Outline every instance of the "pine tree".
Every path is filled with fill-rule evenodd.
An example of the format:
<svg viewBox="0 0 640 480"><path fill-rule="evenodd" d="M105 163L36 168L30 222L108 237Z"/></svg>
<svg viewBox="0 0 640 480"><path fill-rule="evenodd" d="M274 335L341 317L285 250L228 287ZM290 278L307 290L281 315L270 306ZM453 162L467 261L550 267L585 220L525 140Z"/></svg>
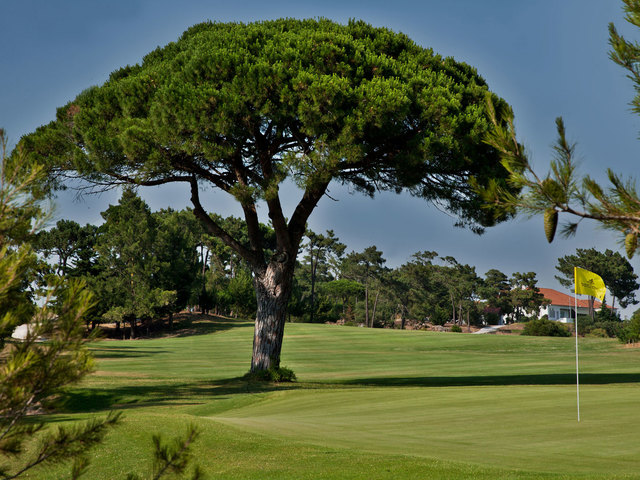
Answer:
<svg viewBox="0 0 640 480"><path fill-rule="evenodd" d="M42 168L32 165L27 169L19 152L9 159L6 154L6 137L0 129L0 144L2 151L0 180L0 461L0 479L17 478L37 466L73 461L71 478L78 478L86 470L87 461L86 452L92 447L100 443L107 429L118 422L119 415L112 415L67 427L59 427L53 431L44 424L26 420L33 414L47 411L66 386L76 383L93 369L93 361L86 344L83 319L93 305L92 296L81 282L57 278L48 287L40 305L36 305L36 292L29 290L36 279L36 257L29 243L41 226L44 215L34 191L35 186L42 175ZM38 438L38 448L33 451L25 451L25 443ZM12 339L12 333L21 325L25 333L21 340Z"/></svg>

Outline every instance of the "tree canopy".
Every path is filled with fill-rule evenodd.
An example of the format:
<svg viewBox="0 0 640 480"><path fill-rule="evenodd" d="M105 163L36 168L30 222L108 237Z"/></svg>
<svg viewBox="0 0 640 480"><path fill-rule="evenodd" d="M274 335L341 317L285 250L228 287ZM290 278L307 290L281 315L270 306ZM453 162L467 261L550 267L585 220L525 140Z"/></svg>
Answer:
<svg viewBox="0 0 640 480"><path fill-rule="evenodd" d="M347 182L372 195L376 189L410 189L412 193L445 204L465 221L477 227L493 223L469 187L470 176L482 181L505 176L492 148L480 142L488 124L483 103L487 86L472 68L418 46L405 36L357 22L344 26L325 20L281 20L244 25L205 23L189 28L178 41L149 53L140 65L128 66L114 72L103 86L89 88L57 112L57 120L22 140L24 145L60 173L76 172L84 178L110 184L119 181L140 184L206 181L234 195L246 206L265 198L273 222L283 221L275 204L279 183L290 174L305 188L305 206L317 198L331 179ZM291 219L291 226L304 212L298 212Z"/></svg>
<svg viewBox="0 0 640 480"><path fill-rule="evenodd" d="M20 146L34 160L49 166L51 186L61 187L68 176L87 179L100 189L126 183L147 186L184 181L190 188L194 212L210 234L217 236L252 267L259 305L257 321L274 315L273 345L279 345L286 306L290 294L295 260L310 215L332 181L346 183L369 195L381 190L408 191L455 213L459 224L478 231L508 217L509 210L480 207L484 202L472 187L496 183L509 191L514 191L503 181L507 174L494 147L482 142L491 124L486 112L486 95L502 109L508 110L503 100L489 93L486 83L472 67L418 46L406 36L356 20L342 25L327 20L284 19L253 23L201 23L190 28L176 41L149 53L140 64L117 69L102 86L89 88L57 111L56 120L21 139ZM233 196L242 206L249 242L240 242L204 210L199 197L204 186L215 187ZM257 208L263 201L276 236L276 251L266 259ZM301 199L290 215L284 214L278 187L288 177L302 189ZM279 361L279 348L261 355L262 359L251 367L261 369Z"/></svg>

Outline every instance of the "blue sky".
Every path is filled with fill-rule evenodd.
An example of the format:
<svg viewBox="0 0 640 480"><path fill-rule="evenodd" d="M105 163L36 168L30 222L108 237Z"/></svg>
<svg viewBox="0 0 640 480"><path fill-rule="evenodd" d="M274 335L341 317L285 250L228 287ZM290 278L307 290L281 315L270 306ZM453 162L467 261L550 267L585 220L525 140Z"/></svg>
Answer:
<svg viewBox="0 0 640 480"><path fill-rule="evenodd" d="M555 117L563 116L570 139L577 142L582 171L602 180L607 167L626 175L633 175L632 159L639 157L640 120L629 112L634 89L622 70L608 59L607 26L610 21L630 36L640 37L624 20L620 2L612 0L507 0L367 1L246 1L242 2L143 0L97 2L82 0L2 0L0 23L0 122L13 142L54 118L55 110L89 86L101 84L114 69L137 62L157 46L175 40L189 26L207 20L245 22L283 17L324 17L343 22L355 18L403 32L419 44L475 66L494 92L507 100L514 108L519 136L539 170L546 170L555 136ZM481 236L454 227L455 220L429 204L406 195L382 194L372 201L335 184L329 190L335 200L323 199L310 219L310 228L320 232L332 228L349 249L360 250L375 243L384 253L390 267L402 264L417 250L433 250L477 267L479 275L494 267L506 273L536 271L540 286L562 289L554 278L557 257L574 253L576 248L621 249L618 236L585 221L574 239L557 238L550 246L545 240L541 218L522 218L494 227ZM82 223L100 223L100 212L117 200L117 193L78 199L68 192L57 199L57 218L70 218ZM153 209L188 206L188 193L179 186L141 192ZM239 209L227 199L210 190L203 203L217 213L239 215ZM292 188L284 205L292 209L298 195ZM639 271L640 264L636 258L631 263Z"/></svg>

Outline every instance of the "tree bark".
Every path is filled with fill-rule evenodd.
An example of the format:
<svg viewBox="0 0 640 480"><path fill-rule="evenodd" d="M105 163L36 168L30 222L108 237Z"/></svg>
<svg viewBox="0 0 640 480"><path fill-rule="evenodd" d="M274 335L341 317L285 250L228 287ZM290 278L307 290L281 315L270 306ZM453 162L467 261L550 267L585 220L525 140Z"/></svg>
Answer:
<svg viewBox="0 0 640 480"><path fill-rule="evenodd" d="M371 321L370 328L373 328L375 320L376 313L380 290L377 290L374 302L373 308Z"/></svg>
<svg viewBox="0 0 640 480"><path fill-rule="evenodd" d="M368 280L365 284L365 325L370 328L369 321L369 294L368 296L369 291L368 286Z"/></svg>
<svg viewBox="0 0 640 480"><path fill-rule="evenodd" d="M455 301L451 292L450 295L450 299L452 303L452 321L455 325L456 321L456 310Z"/></svg>
<svg viewBox="0 0 640 480"><path fill-rule="evenodd" d="M136 335L136 319L135 317L131 317L129 320L130 326L130 339L135 339Z"/></svg>
<svg viewBox="0 0 640 480"><path fill-rule="evenodd" d="M285 262L271 261L264 270L254 273L254 285L256 290L257 306L257 311L255 323L251 372L255 372L279 367L282 344L288 304L291 295L293 280L293 273L295 262L295 255L292 260L288 258Z"/></svg>
<svg viewBox="0 0 640 480"><path fill-rule="evenodd" d="M310 301L311 305L310 316L310 323L314 323L315 303L315 279L317 264L317 257L314 264L313 248L311 251L311 292Z"/></svg>

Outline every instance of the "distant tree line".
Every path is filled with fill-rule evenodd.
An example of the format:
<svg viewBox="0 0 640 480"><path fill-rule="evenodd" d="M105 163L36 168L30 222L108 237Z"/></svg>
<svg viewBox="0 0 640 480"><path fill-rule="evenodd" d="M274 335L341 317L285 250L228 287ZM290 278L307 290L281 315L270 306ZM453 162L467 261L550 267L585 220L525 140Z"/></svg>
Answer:
<svg viewBox="0 0 640 480"><path fill-rule="evenodd" d="M154 320L164 319L171 329L174 314L187 308L214 314L249 317L255 315L257 304L250 266L233 250L217 238L206 233L190 211L162 210L154 213L133 189L125 189L118 203L102 211L103 225L82 225L70 220L60 220L53 228L39 233L34 241L35 249L46 262L42 268L42 277L57 275L84 280L97 299L96 306L86 320L90 329L103 322L114 323L121 337L135 337L146 331ZM290 321L317 322L338 322L355 325L404 328L408 322L418 327L428 323L438 325L449 323L466 326L497 322L501 315L513 321L522 321L536 314L545 301L538 289L535 272L517 272L509 276L496 269L490 270L482 277L473 266L459 263L455 258L430 251L417 252L404 264L396 268L388 268L383 253L375 246L347 253L347 246L330 230L322 234L307 230L298 257L288 316ZM216 217L215 221L239 238L249 241L245 223L236 217ZM260 224L260 232L267 256L275 250L275 235L271 226Z"/></svg>

